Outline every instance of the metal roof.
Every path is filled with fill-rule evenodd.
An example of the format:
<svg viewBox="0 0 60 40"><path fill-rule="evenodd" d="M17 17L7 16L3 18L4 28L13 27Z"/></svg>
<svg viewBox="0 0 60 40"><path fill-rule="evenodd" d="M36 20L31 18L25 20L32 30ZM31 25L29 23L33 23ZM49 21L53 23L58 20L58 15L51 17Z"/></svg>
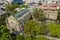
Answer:
<svg viewBox="0 0 60 40"><path fill-rule="evenodd" d="M30 12L28 8L24 8L26 9L23 9L19 12L15 14L12 15L17 19L18 19L28 12Z"/></svg>

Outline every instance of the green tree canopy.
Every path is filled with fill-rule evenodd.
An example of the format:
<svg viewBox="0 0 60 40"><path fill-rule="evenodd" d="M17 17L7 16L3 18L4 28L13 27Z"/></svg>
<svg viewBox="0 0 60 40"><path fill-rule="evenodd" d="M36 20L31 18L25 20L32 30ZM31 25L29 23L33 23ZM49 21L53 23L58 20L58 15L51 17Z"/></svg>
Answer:
<svg viewBox="0 0 60 40"><path fill-rule="evenodd" d="M58 10L58 16L57 16L60 23L60 7Z"/></svg>
<svg viewBox="0 0 60 40"><path fill-rule="evenodd" d="M5 25L1 25L3 26L0 26L0 40L13 40L10 35L8 30Z"/></svg>
<svg viewBox="0 0 60 40"><path fill-rule="evenodd" d="M22 4L18 7L23 8L27 8L29 6Z"/></svg>
<svg viewBox="0 0 60 40"><path fill-rule="evenodd" d="M44 11L41 9L37 9L37 8L32 12L34 13L32 13L35 19L39 21L46 19L45 18Z"/></svg>
<svg viewBox="0 0 60 40"><path fill-rule="evenodd" d="M48 24L49 33L53 36L56 37L60 37L60 24L55 24L52 23Z"/></svg>
<svg viewBox="0 0 60 40"><path fill-rule="evenodd" d="M16 40L23 40L24 39L24 35L22 35L18 34L20 35L16 35Z"/></svg>
<svg viewBox="0 0 60 40"><path fill-rule="evenodd" d="M20 6L17 4L13 4L11 5L6 5L6 8L5 6L6 11L10 11L10 12L14 10L16 8Z"/></svg>
<svg viewBox="0 0 60 40"><path fill-rule="evenodd" d="M6 5L5 7L7 16L10 16L10 14L18 12L14 9L19 7L19 5L17 4L13 4L11 5Z"/></svg>
<svg viewBox="0 0 60 40"><path fill-rule="evenodd" d="M31 37L24 37L24 40L32 40Z"/></svg>
<svg viewBox="0 0 60 40"><path fill-rule="evenodd" d="M0 26L3 25L6 19L6 15L2 15L0 18Z"/></svg>
<svg viewBox="0 0 60 40"><path fill-rule="evenodd" d="M30 20L27 22L26 23L24 26L24 32L28 35L32 36L32 37L36 35L40 34L40 25L34 21L32 20Z"/></svg>
<svg viewBox="0 0 60 40"><path fill-rule="evenodd" d="M6 14L10 14L8 15L12 14L17 13L17 10L14 9L19 8L27 8L29 6L25 5L21 4L22 5L15 4L11 4L13 5L7 5L5 6L6 12Z"/></svg>

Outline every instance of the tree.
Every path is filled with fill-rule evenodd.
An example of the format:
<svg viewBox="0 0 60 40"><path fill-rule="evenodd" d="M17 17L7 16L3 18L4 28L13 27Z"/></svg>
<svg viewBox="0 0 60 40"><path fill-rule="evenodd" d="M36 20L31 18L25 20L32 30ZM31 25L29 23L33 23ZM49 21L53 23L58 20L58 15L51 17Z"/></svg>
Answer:
<svg viewBox="0 0 60 40"><path fill-rule="evenodd" d="M12 4L12 6L14 9L19 7L21 5L16 4Z"/></svg>
<svg viewBox="0 0 60 40"><path fill-rule="evenodd" d="M8 11L12 12L14 9L19 7L19 5L17 4L14 4L10 5L6 5L5 7L6 11Z"/></svg>
<svg viewBox="0 0 60 40"><path fill-rule="evenodd" d="M18 7L23 8L27 8L29 6L22 4Z"/></svg>
<svg viewBox="0 0 60 40"><path fill-rule="evenodd" d="M13 40L9 34L10 33L6 33L2 34L2 35L0 39L1 40Z"/></svg>
<svg viewBox="0 0 60 40"><path fill-rule="evenodd" d="M8 30L5 25L1 25L3 26L0 26L0 40L12 40L11 36L10 35Z"/></svg>
<svg viewBox="0 0 60 40"><path fill-rule="evenodd" d="M58 10L58 19L60 22L60 7Z"/></svg>
<svg viewBox="0 0 60 40"><path fill-rule="evenodd" d="M13 4L11 5L6 5L5 7L7 16L11 16L9 15L12 14L17 13L17 10L14 9L19 8L25 8L29 6L25 5L21 4L23 5Z"/></svg>
<svg viewBox="0 0 60 40"><path fill-rule="evenodd" d="M21 34L17 35L16 36L16 40L24 40L24 35L19 35Z"/></svg>
<svg viewBox="0 0 60 40"><path fill-rule="evenodd" d="M44 11L41 9L37 9L37 8L32 12L34 13L32 13L35 19L39 21L41 21L45 19Z"/></svg>
<svg viewBox="0 0 60 40"><path fill-rule="evenodd" d="M5 15L1 15L0 20L0 26L4 24L5 26L6 15L4 14Z"/></svg>
<svg viewBox="0 0 60 40"><path fill-rule="evenodd" d="M40 33L40 25L34 21L33 20L29 20L24 26L24 31L28 36L29 34L32 39L36 36L34 35L39 35Z"/></svg>
<svg viewBox="0 0 60 40"><path fill-rule="evenodd" d="M19 5L17 4L13 4L11 5L7 5L5 6L7 17L10 16L11 12L12 13L18 12L14 9L19 7Z"/></svg>
<svg viewBox="0 0 60 40"><path fill-rule="evenodd" d="M47 35L48 31L46 24L45 26L42 27L41 25L41 34L43 35Z"/></svg>
<svg viewBox="0 0 60 40"><path fill-rule="evenodd" d="M54 37L60 37L60 24L55 24L51 23L49 24L48 25L49 33Z"/></svg>
<svg viewBox="0 0 60 40"><path fill-rule="evenodd" d="M31 37L25 37L24 40L32 40Z"/></svg>
<svg viewBox="0 0 60 40"><path fill-rule="evenodd" d="M37 21L37 22L41 24L41 34L47 34L47 28L46 24L44 11L41 9L37 9L37 8L33 11L32 15L33 13L33 19Z"/></svg>

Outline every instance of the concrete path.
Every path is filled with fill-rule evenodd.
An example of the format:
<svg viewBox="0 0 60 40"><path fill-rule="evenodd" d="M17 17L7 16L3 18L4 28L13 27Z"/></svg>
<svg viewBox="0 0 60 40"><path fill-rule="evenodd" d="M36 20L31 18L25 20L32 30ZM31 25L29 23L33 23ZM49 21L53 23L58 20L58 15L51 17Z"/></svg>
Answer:
<svg viewBox="0 0 60 40"><path fill-rule="evenodd" d="M42 35L38 35L35 37L40 36L42 36L49 39L56 40L60 40L60 38L55 38L46 36Z"/></svg>

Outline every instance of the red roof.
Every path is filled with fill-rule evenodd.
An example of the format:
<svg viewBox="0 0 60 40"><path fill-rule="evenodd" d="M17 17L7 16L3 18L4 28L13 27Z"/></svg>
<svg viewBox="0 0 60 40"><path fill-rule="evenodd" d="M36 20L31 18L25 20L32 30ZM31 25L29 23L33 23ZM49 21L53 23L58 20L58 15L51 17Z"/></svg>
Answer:
<svg viewBox="0 0 60 40"><path fill-rule="evenodd" d="M49 5L45 4L47 5L42 5L42 9L49 9L56 10L57 8L57 6L55 5Z"/></svg>

